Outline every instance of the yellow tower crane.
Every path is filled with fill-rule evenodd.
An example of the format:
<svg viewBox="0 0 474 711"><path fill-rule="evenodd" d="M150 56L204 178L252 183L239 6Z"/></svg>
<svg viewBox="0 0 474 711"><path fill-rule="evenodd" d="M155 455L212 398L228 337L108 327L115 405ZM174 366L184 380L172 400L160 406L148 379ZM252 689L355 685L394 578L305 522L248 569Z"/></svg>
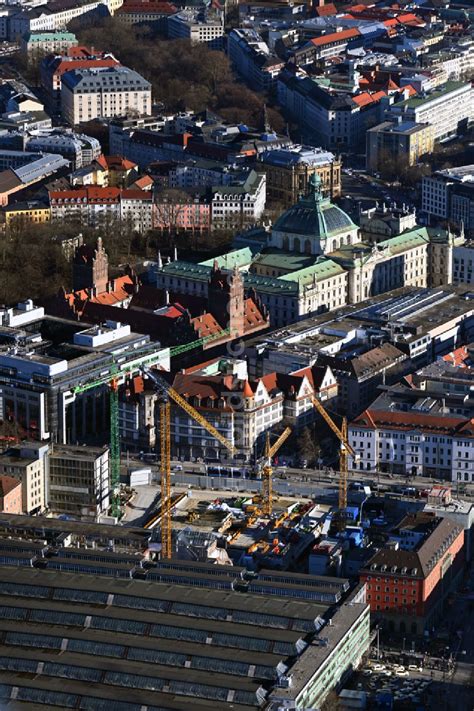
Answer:
<svg viewBox="0 0 474 711"><path fill-rule="evenodd" d="M273 472L272 465L272 458L291 434L291 428L287 427L278 438L274 444L270 446L270 433L267 431L266 438L264 461L261 471L262 475L262 513L269 516L273 513L273 495L272 476Z"/></svg>
<svg viewBox="0 0 474 711"><path fill-rule="evenodd" d="M338 512L338 524L340 528L345 529L345 519L344 512L347 506L348 465L348 456L355 456L355 453L348 441L347 417L342 417L341 429L336 425L320 401L316 397L311 396L312 403L331 429L339 439L340 443L339 470L340 470L339 479Z"/></svg>
<svg viewBox="0 0 474 711"><path fill-rule="evenodd" d="M162 547L162 557L168 559L172 558L171 511L171 437L170 398L199 424L227 448L233 455L237 448L228 440L175 390L166 381L156 370L154 371L144 366L143 371L155 384L162 397L160 405L160 439L161 461L160 469L161 477L161 516L160 520Z"/></svg>

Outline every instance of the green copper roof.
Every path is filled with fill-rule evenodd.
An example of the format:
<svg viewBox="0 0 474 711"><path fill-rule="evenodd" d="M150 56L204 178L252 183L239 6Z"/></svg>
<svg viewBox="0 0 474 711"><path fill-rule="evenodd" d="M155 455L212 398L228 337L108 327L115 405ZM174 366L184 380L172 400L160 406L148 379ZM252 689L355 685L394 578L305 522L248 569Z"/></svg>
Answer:
<svg viewBox="0 0 474 711"><path fill-rule="evenodd" d="M273 230L285 233L298 234L323 239L347 231L357 229L357 227L343 210L331 203L330 199L322 197L321 186L321 180L317 174L313 174L309 181L309 192L307 196L301 198L298 202L283 213L274 224Z"/></svg>
<svg viewBox="0 0 474 711"><path fill-rule="evenodd" d="M26 41L31 42L61 41L77 41L76 37L73 33L65 31L53 31L51 32L36 32L26 33L25 37Z"/></svg>
<svg viewBox="0 0 474 711"><path fill-rule="evenodd" d="M200 262L201 266L207 266L212 267L216 262L220 269L227 269L231 270L235 267L240 268L249 265L252 261L253 257L253 253L250 247L247 246L237 250L229 252L223 255Z"/></svg>
<svg viewBox="0 0 474 711"><path fill-rule="evenodd" d="M315 280L318 282L336 276L346 273L342 266L330 259L324 259L311 266L293 273L284 275L279 279L290 281L296 281L302 286L310 284Z"/></svg>
<svg viewBox="0 0 474 711"><path fill-rule="evenodd" d="M264 250L257 256L253 262L254 265L264 266L268 268L282 269L286 271L294 271L308 267L313 265L315 261L315 256L302 253L289 252L282 250L270 248Z"/></svg>
<svg viewBox="0 0 474 711"><path fill-rule="evenodd" d="M405 251L425 244L430 241L429 235L426 227L421 227L406 232L378 243L379 248L388 248L392 254L397 254Z"/></svg>

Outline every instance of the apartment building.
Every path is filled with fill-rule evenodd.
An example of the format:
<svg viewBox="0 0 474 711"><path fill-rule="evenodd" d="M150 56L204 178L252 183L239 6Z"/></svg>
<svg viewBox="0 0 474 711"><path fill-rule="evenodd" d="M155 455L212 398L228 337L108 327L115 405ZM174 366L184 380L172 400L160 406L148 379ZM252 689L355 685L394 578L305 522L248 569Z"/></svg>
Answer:
<svg viewBox="0 0 474 711"><path fill-rule="evenodd" d="M71 32L65 31L38 32L29 32L21 37L20 46L20 51L24 54L31 56L29 57L41 56L52 53L60 54L65 53L71 48L78 45L78 41L75 35Z"/></svg>
<svg viewBox="0 0 474 711"><path fill-rule="evenodd" d="M151 115L151 84L136 72L125 67L114 66L109 68L76 70L66 72L62 77L61 102L61 111L64 118L71 126L97 118L108 118L134 112L140 115Z"/></svg>
<svg viewBox="0 0 474 711"><path fill-rule="evenodd" d="M396 122L386 121L368 130L366 140L366 161L367 169L373 172L382 171L387 164L391 164L400 168L404 166L408 167L414 165L424 156L432 152L434 144L434 127L430 124L419 124L409 121L403 121L403 116L398 116Z"/></svg>
<svg viewBox="0 0 474 711"><path fill-rule="evenodd" d="M449 81L429 92L392 104L389 111L389 118L396 118L401 117L403 121L407 120L420 124L431 124L433 128L433 141L440 141L457 136L468 128L472 120L474 112L473 95L473 90L470 83Z"/></svg>
<svg viewBox="0 0 474 711"><path fill-rule="evenodd" d="M47 505L48 446L32 442L22 442L20 445L13 447L0 455L0 475L10 477L21 483L21 513L30 515L42 513ZM26 399L25 406L29 407Z"/></svg>
<svg viewBox="0 0 474 711"><path fill-rule="evenodd" d="M369 407L349 424L349 440L357 456L357 461L352 462L352 468L374 471L380 468L385 471L414 476L430 476L456 482L474 482L474 431L472 425L472 407L469 400L470 384L472 377L471 368L458 368L440 360L414 374L412 386L398 385L379 395Z"/></svg>
<svg viewBox="0 0 474 711"><path fill-rule="evenodd" d="M131 229L143 233L151 229L154 224L154 214L153 197L150 192L133 189L124 189L109 187L86 187L73 190L51 191L49 195L51 214L51 220L76 219L79 225L80 223L98 227L101 223L117 221L129 224Z"/></svg>
<svg viewBox="0 0 474 711"><path fill-rule="evenodd" d="M102 17L113 14L122 4L123 0L58 0L52 0L42 5L34 7L22 7L8 17L8 40L13 41L19 41L22 36L29 33L65 30L69 22L77 18L90 19L95 16Z"/></svg>
<svg viewBox="0 0 474 711"><path fill-rule="evenodd" d="M116 19L126 26L131 26L143 24L150 25L163 32L167 30L167 18L177 12L177 8L172 3L165 0L125 0L123 4L115 14Z"/></svg>
<svg viewBox="0 0 474 711"><path fill-rule="evenodd" d="M455 592L462 578L464 562L464 532L462 527L445 518L438 517L433 513L421 512L405 516L392 536L399 547L383 548L376 553L360 571L360 580L367 586L366 598L371 610L371 616L380 621L388 632L396 631L401 634L420 635L438 625L449 595Z"/></svg>
<svg viewBox="0 0 474 711"><path fill-rule="evenodd" d="M271 150L261 155L260 160L262 167L265 172L267 181L266 185L268 202L287 208L296 203L300 196L307 193L309 189L309 179L314 174L318 174L321 184L323 193L333 199L341 195L341 159L331 152L309 146L298 145L291 148Z"/></svg>
<svg viewBox="0 0 474 711"><path fill-rule="evenodd" d="M90 520L95 521L100 514L107 513L110 501L109 449L105 447L100 448L56 445L50 449L48 457L49 478L48 487L48 506L51 512L56 515L66 515L71 516L78 520Z"/></svg>
<svg viewBox="0 0 474 711"><path fill-rule="evenodd" d="M221 49L223 45L224 27L223 17L221 13L207 10L200 10L186 9L176 14L169 16L167 22L167 34L170 39L188 39L194 43L205 43L210 47L216 49Z"/></svg>
<svg viewBox="0 0 474 711"><path fill-rule="evenodd" d="M65 73L74 70L95 69L110 68L121 64L109 53L100 52L95 50L93 51L85 47L80 47L74 46L65 53L60 55L56 54L50 54L43 59L40 65L40 81L45 93L50 111L58 114L61 110L61 100L62 78Z"/></svg>
<svg viewBox="0 0 474 711"><path fill-rule="evenodd" d="M101 155L102 149L99 141L95 138L82 133L71 132L71 131L58 128L52 130L38 131L24 137L24 141L29 151L52 153L60 155L70 161L71 168L74 170L90 164Z"/></svg>
<svg viewBox="0 0 474 711"><path fill-rule="evenodd" d="M453 253L453 284L474 284L474 278L473 274L474 270L474 244L471 240L461 245L455 247Z"/></svg>
<svg viewBox="0 0 474 711"><path fill-rule="evenodd" d="M242 76L251 88L257 91L273 91L276 87L277 78L285 63L274 53L256 30L243 28L236 28L229 33L227 47L228 55L237 73Z"/></svg>
<svg viewBox="0 0 474 711"><path fill-rule="evenodd" d="M260 220L265 209L266 199L266 175L252 170L242 181L234 181L234 184L223 186L217 186L212 189L212 196L211 207L213 228L223 227L228 228L241 228L249 224L254 224Z"/></svg>

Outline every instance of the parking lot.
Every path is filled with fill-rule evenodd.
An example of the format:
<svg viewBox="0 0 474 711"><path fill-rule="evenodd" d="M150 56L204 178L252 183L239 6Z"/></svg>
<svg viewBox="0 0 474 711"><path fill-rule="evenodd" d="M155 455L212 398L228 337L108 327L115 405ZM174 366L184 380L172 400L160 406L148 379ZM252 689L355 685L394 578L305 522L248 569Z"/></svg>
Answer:
<svg viewBox="0 0 474 711"><path fill-rule="evenodd" d="M427 704L436 686L436 681L431 678L431 673L416 665L410 665L406 666L369 660L365 668L354 678L352 686L358 690L366 692L370 701L374 702L379 694L390 694L396 707L419 707Z"/></svg>

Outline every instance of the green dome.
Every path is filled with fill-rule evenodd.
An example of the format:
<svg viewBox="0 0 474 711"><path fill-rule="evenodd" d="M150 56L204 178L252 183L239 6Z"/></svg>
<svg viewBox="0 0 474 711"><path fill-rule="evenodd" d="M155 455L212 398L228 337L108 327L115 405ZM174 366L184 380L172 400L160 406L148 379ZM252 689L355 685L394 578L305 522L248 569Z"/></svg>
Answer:
<svg viewBox="0 0 474 711"><path fill-rule="evenodd" d="M274 224L273 229L276 232L313 237L322 240L337 234L353 230L357 228L350 218L342 209L331 203L330 198L323 198L321 191L321 180L317 174L313 174L309 181L309 193L282 214Z"/></svg>

